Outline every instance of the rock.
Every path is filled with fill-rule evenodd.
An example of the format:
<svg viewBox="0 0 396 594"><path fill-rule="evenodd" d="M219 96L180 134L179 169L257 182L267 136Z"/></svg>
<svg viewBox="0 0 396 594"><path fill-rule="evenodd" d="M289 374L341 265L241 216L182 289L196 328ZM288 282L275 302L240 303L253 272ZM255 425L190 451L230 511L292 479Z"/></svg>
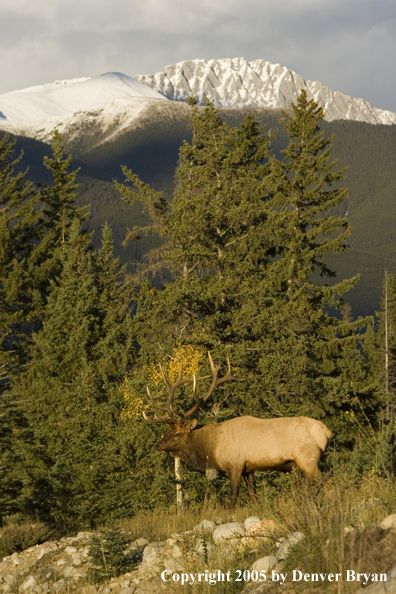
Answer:
<svg viewBox="0 0 396 594"><path fill-rule="evenodd" d="M244 522L244 526L246 531L248 531L250 527L258 522L260 522L260 518L257 516L249 516Z"/></svg>
<svg viewBox="0 0 396 594"><path fill-rule="evenodd" d="M243 548L254 549L258 547L263 541L268 540L263 538L258 538L247 536L245 536L240 539L240 544Z"/></svg>
<svg viewBox="0 0 396 594"><path fill-rule="evenodd" d="M384 529L395 528L396 528L396 514L393 514L389 515L380 523L380 527Z"/></svg>
<svg viewBox="0 0 396 594"><path fill-rule="evenodd" d="M255 523L250 525L250 526L246 531L246 536L260 536L268 538L272 536L275 531L280 530L280 526L276 525L278 524L272 520L260 520Z"/></svg>
<svg viewBox="0 0 396 594"><path fill-rule="evenodd" d="M217 526L213 533L213 539L216 544L221 544L231 539L241 537L245 535L245 531L244 527L241 523L237 522L231 522Z"/></svg>
<svg viewBox="0 0 396 594"><path fill-rule="evenodd" d="M38 585L37 581L34 575L31 574L25 579L23 583L19 586L18 591L22 594L32 589L36 586Z"/></svg>
<svg viewBox="0 0 396 594"><path fill-rule="evenodd" d="M89 538L93 536L93 533L91 532L79 532L76 538L80 540L88 539Z"/></svg>
<svg viewBox="0 0 396 594"><path fill-rule="evenodd" d="M64 579L60 579L52 585L52 590L58 594L62 593L67 591L67 585Z"/></svg>
<svg viewBox="0 0 396 594"><path fill-rule="evenodd" d="M6 583L12 586L13 585L15 585L17 580L15 576L13 575L8 575L4 577Z"/></svg>
<svg viewBox="0 0 396 594"><path fill-rule="evenodd" d="M294 532L290 537L282 542L278 550L277 555L277 559L280 560L285 559L291 546L295 545L298 542L305 538L304 534L300 532Z"/></svg>
<svg viewBox="0 0 396 594"><path fill-rule="evenodd" d="M261 572L259 571L270 571L278 562L277 558L273 556L266 556L257 560L251 565L250 570L250 571L255 570L259 573Z"/></svg>
<svg viewBox="0 0 396 594"><path fill-rule="evenodd" d="M45 555L50 552L58 549L58 547L57 543L50 541L48 541L44 543L40 545L39 545L38 549L39 553L38 559L40 559Z"/></svg>
<svg viewBox="0 0 396 594"><path fill-rule="evenodd" d="M206 520L202 520L198 525L193 528L194 531L200 532L213 531L216 527L216 523L212 521Z"/></svg>
<svg viewBox="0 0 396 594"><path fill-rule="evenodd" d="M207 541L202 538L198 538L196 541L195 550L196 551L200 554L206 557L207 556L213 552L213 545L212 543Z"/></svg>
<svg viewBox="0 0 396 594"><path fill-rule="evenodd" d="M133 544L137 546L139 548L146 546L150 543L149 542L147 539L143 538L138 538L140 539L135 540Z"/></svg>
<svg viewBox="0 0 396 594"><path fill-rule="evenodd" d="M46 567L42 569L41 569L39 573L39 578L40 580L44 580L55 579L57 573L55 569L51 567Z"/></svg>
<svg viewBox="0 0 396 594"><path fill-rule="evenodd" d="M67 555L72 556L75 552L76 554L78 550L77 548L72 546L67 546L69 547L66 547L65 551Z"/></svg>
<svg viewBox="0 0 396 594"><path fill-rule="evenodd" d="M65 578L68 578L72 576L73 572L73 567L69 565L66 565L63 569L62 573Z"/></svg>

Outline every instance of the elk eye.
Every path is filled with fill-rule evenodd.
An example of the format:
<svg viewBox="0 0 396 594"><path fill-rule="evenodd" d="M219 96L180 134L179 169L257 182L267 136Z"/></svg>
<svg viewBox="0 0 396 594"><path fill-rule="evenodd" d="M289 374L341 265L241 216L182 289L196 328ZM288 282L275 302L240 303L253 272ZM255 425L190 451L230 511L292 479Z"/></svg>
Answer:
<svg viewBox="0 0 396 594"><path fill-rule="evenodd" d="M176 437L180 436L180 432L178 432L175 434L175 438Z"/></svg>

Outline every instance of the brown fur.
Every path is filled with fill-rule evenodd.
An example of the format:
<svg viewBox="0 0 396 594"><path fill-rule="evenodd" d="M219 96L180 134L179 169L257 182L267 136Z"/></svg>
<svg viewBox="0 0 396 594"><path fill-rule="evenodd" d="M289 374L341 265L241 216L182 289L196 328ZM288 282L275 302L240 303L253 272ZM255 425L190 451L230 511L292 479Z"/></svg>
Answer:
<svg viewBox="0 0 396 594"><path fill-rule="evenodd" d="M207 468L213 468L225 472L229 475L231 484L231 504L233 508L236 504L242 476L246 481L250 497L254 503L257 503L254 478L254 472L260 470L275 470L286 472L299 467L309 478L316 479L320 477L318 462L328 443L331 433L323 423L307 417L265 419L243 416L217 424L209 425L196 429L196 421L189 422L182 419L171 426L157 447L159 451L167 452L179 457L188 465L203 472Z"/></svg>

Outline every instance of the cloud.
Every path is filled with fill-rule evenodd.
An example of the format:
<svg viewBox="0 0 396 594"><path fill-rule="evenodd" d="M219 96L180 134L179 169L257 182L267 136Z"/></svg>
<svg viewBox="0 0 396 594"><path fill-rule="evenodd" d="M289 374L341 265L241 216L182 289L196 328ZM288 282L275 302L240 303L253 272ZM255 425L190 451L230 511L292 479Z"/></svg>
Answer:
<svg viewBox="0 0 396 594"><path fill-rule="evenodd" d="M130 75L158 72L164 65L195 58L244 57L249 60L260 58L280 63L294 70L307 79L320 80L332 88L356 96L362 96L378 107L396 110L395 58L396 54L396 3L392 0L257 0L148 0L113 0L107 4L91 0L34 0L3 0L0 19L2 62L1 92L60 79L95 75L108 71L122 71Z"/></svg>

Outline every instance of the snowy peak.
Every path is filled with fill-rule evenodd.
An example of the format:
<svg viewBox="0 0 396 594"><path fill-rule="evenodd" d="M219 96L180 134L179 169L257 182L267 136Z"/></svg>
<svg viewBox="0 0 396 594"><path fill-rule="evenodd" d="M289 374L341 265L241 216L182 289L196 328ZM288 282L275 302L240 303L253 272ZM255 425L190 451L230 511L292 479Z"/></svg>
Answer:
<svg viewBox="0 0 396 594"><path fill-rule="evenodd" d="M55 117L63 117L80 111L94 109L115 101L122 98L166 100L164 96L133 78L121 73L107 73L96 77L71 79L32 87L0 95L0 118L12 124L28 124Z"/></svg>
<svg viewBox="0 0 396 594"><path fill-rule="evenodd" d="M196 96L199 104L205 104L205 98L213 99L216 105L234 108L252 107L287 108L295 101L301 89L305 88L309 99L313 98L325 111L325 120L343 119L361 121L373 124L396 124L396 113L375 108L365 100L352 97L333 90L317 81L306 81L296 73L280 65L261 60L247 62L243 57L234 59L198 60L186 61L164 67L159 73L152 75L137 75L136 79L171 100L184 101L192 94Z"/></svg>

